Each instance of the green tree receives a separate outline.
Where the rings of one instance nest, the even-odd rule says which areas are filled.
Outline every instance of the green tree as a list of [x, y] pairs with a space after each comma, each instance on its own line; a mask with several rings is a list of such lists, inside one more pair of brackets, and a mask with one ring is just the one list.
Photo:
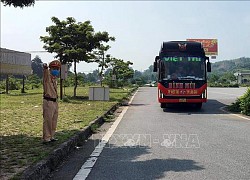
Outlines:
[[84, 73], [78, 73], [78, 83], [77, 81], [78, 85], [83, 86], [84, 86]]
[[64, 80], [64, 85], [63, 83], [64, 87], [70, 87], [74, 86], [74, 73], [73, 73], [70, 71], [68, 71], [67, 79]]
[[224, 79], [229, 83], [236, 80], [236, 78], [232, 72], [228, 72], [224, 73], [221, 77], [221, 79]]
[[141, 78], [142, 74], [143, 73], [137, 70], [135, 70], [134, 73], [134, 78]]
[[208, 76], [208, 79], [210, 83], [213, 83], [218, 82], [218, 81], [220, 77], [220, 76], [214, 73], [210, 73]]
[[49, 36], [40, 36], [41, 40], [45, 43], [44, 47], [48, 52], [53, 53], [57, 53], [56, 58], [59, 58], [63, 64], [73, 62], [74, 66], [75, 79], [74, 94], [74, 98], [76, 95], [77, 84], [77, 79], [76, 64], [80, 62], [80, 61], [84, 61], [88, 63], [94, 58], [93, 49], [97, 49], [101, 46], [102, 42], [107, 42], [113, 39], [107, 32], [99, 32], [95, 33], [94, 29], [90, 22], [91, 21], [80, 22], [76, 23], [76, 21], [73, 17], [69, 17], [62, 21], [55, 17], [52, 17], [52, 22], [56, 24], [46, 28], [46, 30], [49, 34]]
[[156, 79], [156, 74], [157, 73], [153, 72], [153, 65], [152, 65], [147, 68], [149, 69], [147, 69], [143, 72], [142, 79], [145, 81], [147, 82], [145, 83], [149, 83], [153, 81], [156, 81], [157, 77]]
[[15, 78], [12, 74], [10, 77], [9, 75], [9, 90], [19, 90], [21, 87], [21, 83], [20, 79]]
[[140, 86], [146, 83], [146, 81], [144, 81], [143, 76], [143, 72], [136, 70], [134, 71], [134, 75], [132, 83], [135, 84], [139, 85]]
[[147, 68], [149, 69], [147, 69], [142, 72], [141, 72], [137, 70], [134, 71], [133, 83], [137, 84], [138, 85], [142, 85], [148, 83], [150, 83], [154, 81], [157, 81], [157, 73], [155, 72], [153, 72], [153, 65], [151, 65]]
[[33, 72], [33, 74], [35, 74], [40, 78], [42, 78], [43, 73], [43, 69], [42, 65], [43, 63], [39, 56], [37, 56], [32, 60], [31, 65]]
[[110, 63], [110, 64], [112, 71], [111, 70], [108, 78], [107, 76], [108, 84], [112, 87], [116, 86], [112, 83], [114, 81], [117, 87], [121, 87], [125, 85], [127, 82], [127, 80], [133, 78], [134, 70], [130, 67], [128, 66], [133, 65], [133, 63], [129, 61], [125, 62], [124, 60], [115, 58], [111, 58]]
[[[105, 69], [109, 67], [108, 66], [110, 62], [111, 59], [109, 54], [106, 54], [106, 53], [110, 48], [110, 46], [108, 45], [104, 46], [106, 45], [101, 44], [97, 51], [94, 52], [95, 57], [93, 61], [94, 62], [98, 63], [98, 67], [102, 69], [99, 70], [99, 74], [101, 85], [102, 87], [102, 83]], [[110, 39], [113, 41], [116, 39]]]
[[27, 77], [27, 84], [29, 84], [33, 90], [34, 87], [35, 88], [39, 88], [42, 84], [42, 80], [37, 74], [33, 74], [28, 76]]
[[1, 2], [5, 5], [3, 6], [7, 6], [22, 7], [20, 8], [31, 6], [35, 4], [35, 0], [1, 0]]
[[89, 82], [96, 83], [98, 80], [99, 74], [99, 70], [94, 70], [92, 73], [88, 73], [86, 76], [86, 81]]

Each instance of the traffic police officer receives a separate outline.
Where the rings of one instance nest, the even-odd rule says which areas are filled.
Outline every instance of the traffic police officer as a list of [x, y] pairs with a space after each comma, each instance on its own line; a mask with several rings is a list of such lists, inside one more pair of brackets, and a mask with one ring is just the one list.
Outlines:
[[49, 63], [49, 70], [46, 62], [43, 66], [43, 143], [45, 144], [54, 141], [56, 141], [55, 136], [54, 138], [57, 125], [58, 113], [58, 104], [57, 100], [58, 96], [57, 91], [57, 81], [56, 79], [59, 75], [61, 65], [60, 61], [56, 60], [53, 60], [53, 61]]

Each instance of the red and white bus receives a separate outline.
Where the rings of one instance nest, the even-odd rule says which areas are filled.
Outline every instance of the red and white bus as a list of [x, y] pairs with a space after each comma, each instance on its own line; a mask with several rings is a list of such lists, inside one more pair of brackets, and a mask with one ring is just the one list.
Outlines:
[[211, 65], [207, 56], [205, 56], [205, 53], [201, 43], [197, 42], [187, 41], [171, 41], [169, 42], [163, 42], [162, 46], [159, 53], [159, 56], [156, 56], [154, 64], [154, 72], [158, 72], [158, 100], [161, 105], [161, 108], [165, 108], [167, 104], [176, 103], [190, 103], [195, 104], [197, 108], [202, 108], [202, 103], [207, 101], [207, 72], [211, 72]]

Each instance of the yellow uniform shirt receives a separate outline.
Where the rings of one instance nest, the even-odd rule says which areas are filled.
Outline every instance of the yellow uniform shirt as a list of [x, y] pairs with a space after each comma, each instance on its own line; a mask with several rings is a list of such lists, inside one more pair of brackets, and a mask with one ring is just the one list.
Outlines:
[[57, 82], [56, 78], [53, 77], [50, 73], [48, 69], [44, 69], [43, 74], [43, 87], [44, 93], [43, 93], [45, 97], [56, 98], [58, 97], [57, 92]]

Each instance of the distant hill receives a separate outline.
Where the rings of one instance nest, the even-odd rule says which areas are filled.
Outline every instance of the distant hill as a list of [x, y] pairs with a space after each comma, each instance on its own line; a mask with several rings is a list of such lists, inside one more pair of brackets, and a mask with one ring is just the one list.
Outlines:
[[225, 60], [213, 63], [212, 64], [212, 72], [214, 73], [218, 73], [233, 72], [233, 73], [239, 71], [244, 71], [250, 72], [250, 58], [242, 57], [241, 58], [230, 60]]

